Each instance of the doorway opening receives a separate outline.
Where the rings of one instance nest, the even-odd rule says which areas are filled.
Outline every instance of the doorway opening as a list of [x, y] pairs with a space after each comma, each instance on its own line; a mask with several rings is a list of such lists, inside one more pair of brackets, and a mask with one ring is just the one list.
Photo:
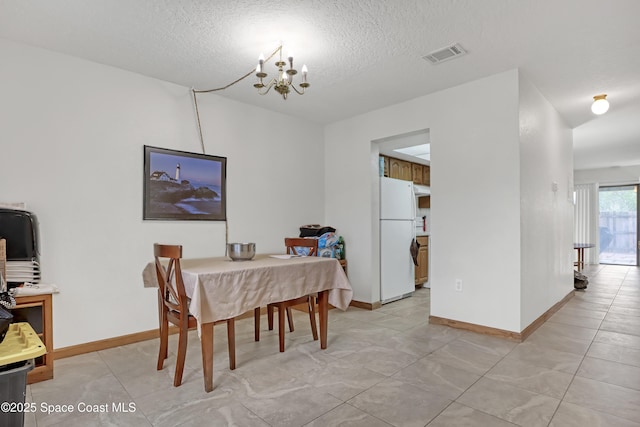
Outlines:
[[625, 265], [638, 266], [638, 260], [638, 204], [638, 184], [632, 185], [604, 186], [599, 188], [599, 222], [600, 244], [599, 263], [604, 264]]
[[415, 242], [419, 239], [429, 241], [430, 209], [418, 207], [418, 197], [430, 193], [430, 187], [424, 184], [424, 177], [430, 178], [430, 129], [421, 129], [371, 141], [372, 167], [372, 206], [372, 236], [375, 247], [373, 254], [377, 262], [376, 281], [380, 284], [378, 293], [373, 295], [379, 299], [380, 304], [398, 300], [413, 294], [417, 288], [429, 287], [429, 274], [419, 275], [415, 263], [428, 272], [429, 253], [428, 244], [424, 244], [422, 252], [417, 255], [414, 263], [411, 249], [416, 247]]

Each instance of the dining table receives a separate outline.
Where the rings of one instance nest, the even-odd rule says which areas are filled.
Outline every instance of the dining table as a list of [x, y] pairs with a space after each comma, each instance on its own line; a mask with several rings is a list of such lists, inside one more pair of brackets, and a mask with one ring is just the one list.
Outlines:
[[[320, 349], [327, 349], [327, 337], [329, 305], [342, 310], [346, 310], [353, 296], [353, 291], [342, 267], [337, 259], [313, 256], [295, 256], [275, 254], [258, 254], [253, 259], [245, 261], [233, 261], [226, 257], [200, 258], [184, 258], [180, 260], [184, 285], [189, 302], [189, 311], [198, 321], [200, 339], [202, 343], [205, 392], [213, 391], [214, 322], [236, 317], [260, 307], [265, 307], [271, 303], [289, 300], [317, 293], [318, 303], [320, 338]], [[143, 269], [143, 282], [145, 287], [157, 287], [155, 265], [152, 261]]]

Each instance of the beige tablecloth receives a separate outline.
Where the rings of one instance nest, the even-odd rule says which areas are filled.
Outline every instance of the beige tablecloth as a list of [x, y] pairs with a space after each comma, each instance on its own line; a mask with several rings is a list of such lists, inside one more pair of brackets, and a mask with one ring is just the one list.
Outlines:
[[[264, 255], [257, 255], [252, 261], [232, 261], [225, 257], [181, 260], [182, 274], [186, 292], [191, 299], [190, 312], [201, 324], [235, 317], [257, 307], [263, 307], [272, 302], [284, 301], [320, 291], [329, 290], [328, 300], [330, 304], [342, 310], [347, 308], [352, 298], [353, 292], [344, 271], [336, 259], [317, 257], [303, 257], [287, 259], [279, 259]], [[144, 287], [157, 287], [154, 263], [148, 263], [143, 272]]]

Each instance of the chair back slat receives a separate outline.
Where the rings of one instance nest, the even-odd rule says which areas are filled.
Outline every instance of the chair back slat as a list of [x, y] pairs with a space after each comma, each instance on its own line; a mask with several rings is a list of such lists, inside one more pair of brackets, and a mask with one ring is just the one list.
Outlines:
[[285, 238], [284, 240], [287, 251], [287, 254], [300, 255], [295, 248], [300, 247], [306, 247], [310, 248], [308, 256], [315, 256], [318, 251], [318, 240], [309, 238]]
[[[187, 298], [181, 271], [180, 260], [182, 257], [182, 245], [168, 245], [154, 244], [154, 254], [156, 270], [160, 292], [165, 305], [169, 310], [176, 311], [186, 314], [188, 313]], [[169, 259], [166, 268], [162, 263], [162, 259]]]

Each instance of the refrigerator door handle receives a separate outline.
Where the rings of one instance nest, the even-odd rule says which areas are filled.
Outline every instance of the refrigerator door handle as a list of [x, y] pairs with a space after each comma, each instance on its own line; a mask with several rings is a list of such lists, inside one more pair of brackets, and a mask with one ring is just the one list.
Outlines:
[[415, 191], [412, 186], [411, 195], [412, 193], [412, 208], [414, 213], [412, 221], [413, 238], [416, 239], [417, 237], [416, 227], [417, 227], [416, 219], [417, 211], [417, 207]]

